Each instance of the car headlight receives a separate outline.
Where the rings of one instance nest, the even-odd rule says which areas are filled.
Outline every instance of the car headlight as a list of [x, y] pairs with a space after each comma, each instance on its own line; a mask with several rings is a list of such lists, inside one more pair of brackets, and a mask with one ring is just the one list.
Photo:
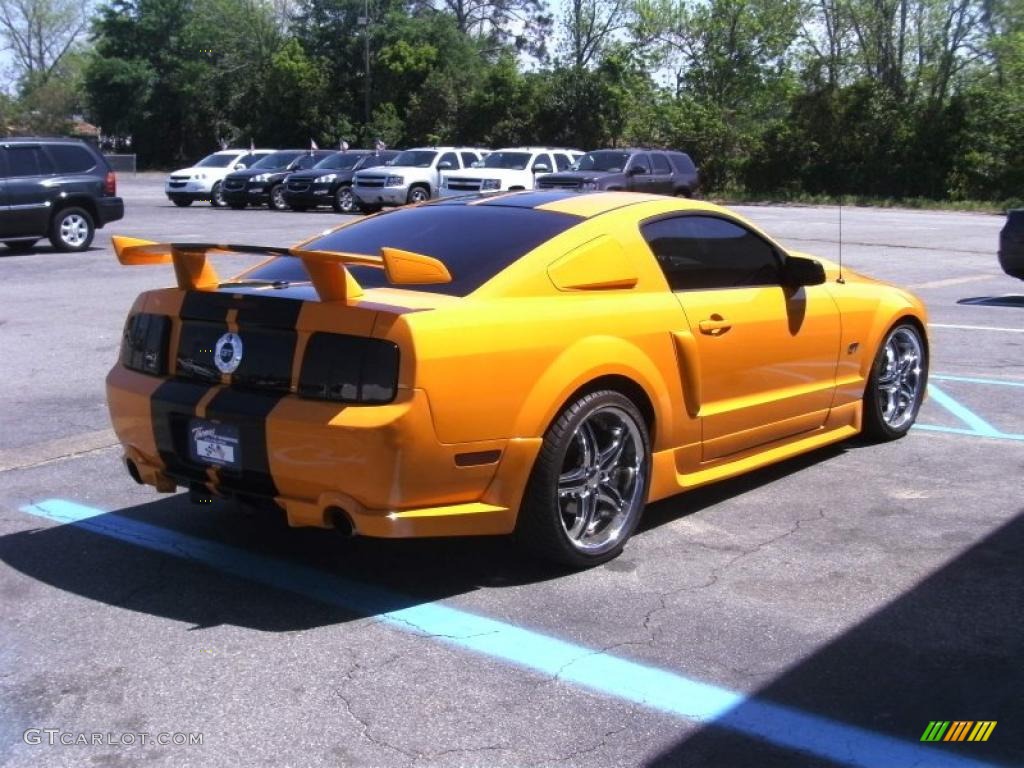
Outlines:
[[272, 174], [267, 173], [263, 173], [252, 177], [251, 181], [256, 182], [265, 182], [269, 180]]
[[599, 188], [597, 182], [593, 181], [584, 181], [581, 186], [581, 189], [586, 190], [596, 190]]
[[484, 191], [491, 190], [497, 190], [501, 188], [501, 181], [498, 179], [482, 179], [480, 190]]
[[395, 187], [404, 186], [404, 178], [400, 176], [391, 175], [386, 177], [385, 186], [391, 187]]
[[315, 182], [319, 183], [323, 183], [332, 182], [337, 178], [337, 174], [328, 174], [319, 176], [315, 178]]

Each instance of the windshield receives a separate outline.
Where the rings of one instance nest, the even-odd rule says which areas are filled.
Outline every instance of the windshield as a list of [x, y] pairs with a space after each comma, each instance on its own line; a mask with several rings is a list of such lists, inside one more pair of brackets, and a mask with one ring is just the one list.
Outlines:
[[628, 152], [605, 150], [587, 153], [578, 160], [572, 169], [578, 171], [592, 171], [619, 172], [623, 171], [630, 156]]
[[392, 165], [396, 166], [429, 168], [438, 153], [432, 150], [408, 150], [400, 153], [395, 159]]
[[340, 153], [327, 157], [316, 164], [313, 168], [320, 169], [338, 170], [355, 168], [356, 164], [366, 155], [349, 153]]
[[294, 160], [302, 155], [302, 151], [279, 151], [267, 155], [251, 166], [252, 169], [268, 169], [281, 168], [285, 167]]
[[484, 162], [483, 167], [487, 168], [517, 170], [524, 170], [527, 166], [531, 157], [531, 153], [519, 152], [496, 152], [489, 155]]
[[[448, 284], [402, 285], [404, 289], [464, 296], [475, 290], [531, 250], [581, 221], [579, 217], [542, 210], [492, 205], [432, 205], [396, 210], [368, 218], [330, 233], [305, 245], [308, 250], [338, 251], [378, 256], [383, 245], [430, 256], [443, 262], [453, 278]], [[244, 278], [296, 283], [309, 281], [301, 260], [290, 256], [282, 256], [245, 274]], [[373, 267], [347, 266], [357, 280], [365, 288], [389, 286], [384, 270]]]
[[221, 168], [226, 167], [234, 161], [236, 155], [231, 154], [211, 154], [197, 163], [195, 167], [216, 167]]

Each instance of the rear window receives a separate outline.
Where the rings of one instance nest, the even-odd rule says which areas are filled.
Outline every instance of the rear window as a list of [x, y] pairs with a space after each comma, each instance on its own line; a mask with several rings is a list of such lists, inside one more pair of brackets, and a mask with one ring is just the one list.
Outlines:
[[85, 148], [71, 144], [52, 144], [46, 146], [46, 150], [53, 160], [58, 173], [82, 173], [87, 172], [95, 168], [97, 164], [96, 158]]
[[[428, 255], [443, 262], [452, 276], [452, 283], [437, 285], [401, 286], [408, 289], [460, 296], [468, 295], [534, 248], [580, 222], [580, 218], [562, 213], [510, 207], [454, 205], [447, 204], [392, 211], [360, 221], [309, 243], [308, 249], [378, 255], [382, 246], [387, 246]], [[247, 278], [304, 282], [310, 280], [299, 258], [283, 256], [246, 274]], [[361, 266], [349, 266], [350, 271], [365, 288], [389, 286], [383, 270]]]

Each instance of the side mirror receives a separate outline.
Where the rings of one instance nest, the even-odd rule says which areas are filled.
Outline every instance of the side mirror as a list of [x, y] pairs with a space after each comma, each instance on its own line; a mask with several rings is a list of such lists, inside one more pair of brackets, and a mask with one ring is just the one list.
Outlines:
[[545, 163], [535, 163], [533, 167], [533, 173], [548, 173], [552, 170], [549, 165]]
[[233, 165], [233, 170], [242, 170], [246, 168], [247, 167], [243, 164], [241, 163], [237, 163]]
[[449, 161], [445, 160], [438, 163], [437, 170], [450, 170], [454, 168], [453, 164]]
[[826, 280], [825, 270], [821, 263], [812, 259], [795, 256], [788, 256], [785, 261], [782, 273], [782, 279], [785, 286], [795, 287], [810, 286], [823, 284]]
[[641, 166], [632, 166], [627, 170], [627, 175], [647, 175], [647, 169]]
[[478, 160], [473, 162], [470, 167], [475, 168], [480, 168], [484, 166], [483, 162]]

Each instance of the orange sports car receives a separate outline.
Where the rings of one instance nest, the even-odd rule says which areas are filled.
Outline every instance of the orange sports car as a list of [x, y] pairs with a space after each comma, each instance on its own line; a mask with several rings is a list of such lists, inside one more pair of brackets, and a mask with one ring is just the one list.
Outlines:
[[[169, 493], [182, 485], [204, 500], [217, 495], [277, 506], [293, 526], [335, 527], [374, 537], [510, 534], [540, 555], [580, 568], [606, 561], [622, 551], [646, 503], [851, 437], [898, 438], [911, 429], [925, 394], [928, 357], [925, 308], [915, 296], [901, 290], [782, 247], [737, 214], [707, 203], [637, 194], [542, 191], [445, 200], [362, 218], [289, 248], [204, 244], [158, 244], [119, 236], [114, 245], [121, 264], [173, 263], [178, 287], [142, 293], [127, 319], [120, 360], [106, 379], [111, 416], [133, 479]], [[218, 278], [208, 254], [261, 253], [269, 258], [231, 279]]]

